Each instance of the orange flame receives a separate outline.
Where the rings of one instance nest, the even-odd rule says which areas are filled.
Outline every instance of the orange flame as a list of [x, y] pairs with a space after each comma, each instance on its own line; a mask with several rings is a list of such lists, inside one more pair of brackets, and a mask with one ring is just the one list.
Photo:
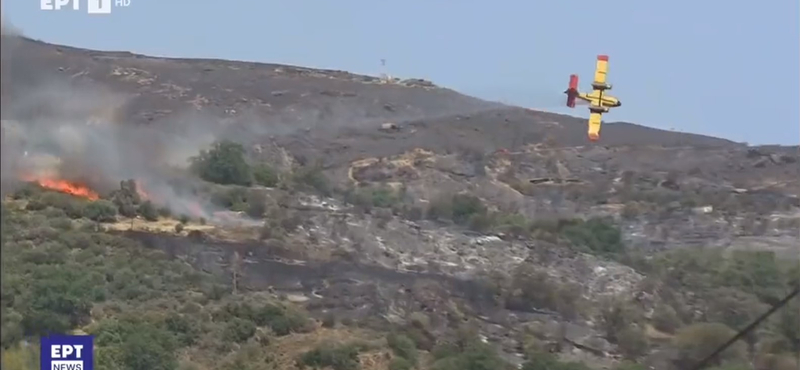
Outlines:
[[188, 205], [188, 207], [192, 217], [203, 217], [205, 213], [200, 205], [194, 202], [193, 202]]
[[95, 200], [99, 199], [99, 195], [87, 187], [64, 180], [43, 178], [29, 178], [25, 181], [32, 181], [37, 183], [41, 186], [45, 188], [91, 200]]
[[137, 180], [134, 180], [134, 181], [136, 185], [136, 190], [139, 196], [142, 200], [150, 200], [150, 196], [148, 194], [144, 189], [141, 181]]

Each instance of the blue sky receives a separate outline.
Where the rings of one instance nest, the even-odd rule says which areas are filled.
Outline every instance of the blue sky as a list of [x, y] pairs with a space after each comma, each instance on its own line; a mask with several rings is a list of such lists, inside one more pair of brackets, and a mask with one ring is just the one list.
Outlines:
[[420, 77], [478, 97], [586, 117], [585, 107], [573, 110], [563, 107], [563, 94], [570, 73], [579, 73], [583, 88], [587, 88], [597, 53], [610, 55], [609, 81], [624, 105], [607, 115], [607, 121], [623, 120], [660, 128], [714, 135], [752, 144], [797, 144], [800, 140], [800, 3], [796, 0], [743, 1], [703, 0], [642, 1], [534, 0], [338, 0], [234, 0], [130, 0], [129, 8], [115, 8], [109, 15], [86, 15], [86, 0], [81, 0], [81, 10], [41, 11], [39, 0], [4, 0], [3, 16], [28, 36], [50, 42], [103, 50], [123, 50], [159, 56], [203, 57], [270, 62], [345, 70], [376, 75], [382, 71], [380, 59], [385, 59], [388, 72], [399, 77]]

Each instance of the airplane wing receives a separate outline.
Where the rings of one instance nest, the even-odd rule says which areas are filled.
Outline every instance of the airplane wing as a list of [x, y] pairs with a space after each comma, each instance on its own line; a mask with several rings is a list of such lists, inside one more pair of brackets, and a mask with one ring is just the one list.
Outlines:
[[596, 69], [593, 82], [597, 84], [606, 84], [606, 77], [608, 70], [608, 55], [598, 55], [596, 63]]
[[595, 141], [599, 140], [599, 136], [601, 125], [602, 117], [602, 113], [590, 113], [588, 124], [588, 136], [590, 141]]

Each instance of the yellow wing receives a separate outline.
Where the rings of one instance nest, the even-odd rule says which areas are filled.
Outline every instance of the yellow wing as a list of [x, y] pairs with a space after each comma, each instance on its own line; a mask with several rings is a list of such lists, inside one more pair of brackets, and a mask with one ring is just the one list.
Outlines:
[[588, 123], [588, 136], [590, 141], [595, 141], [599, 140], [599, 135], [601, 127], [602, 113], [597, 113], [591, 112]]
[[593, 82], [597, 84], [601, 85], [606, 83], [606, 77], [608, 70], [608, 55], [598, 55], [596, 65], [596, 69]]

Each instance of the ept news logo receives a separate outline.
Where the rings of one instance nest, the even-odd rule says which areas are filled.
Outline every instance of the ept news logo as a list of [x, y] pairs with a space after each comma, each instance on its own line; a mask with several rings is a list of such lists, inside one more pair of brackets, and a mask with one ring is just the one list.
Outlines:
[[94, 370], [93, 345], [93, 336], [87, 335], [62, 335], [58, 336], [41, 337], [41, 344], [40, 354], [41, 364], [41, 370]]
[[[110, 14], [112, 9], [112, 4], [116, 7], [126, 7], [130, 6], [131, 0], [86, 0], [86, 10], [88, 14]], [[60, 10], [65, 9], [80, 10], [82, 0], [40, 0], [40, 10]]]

